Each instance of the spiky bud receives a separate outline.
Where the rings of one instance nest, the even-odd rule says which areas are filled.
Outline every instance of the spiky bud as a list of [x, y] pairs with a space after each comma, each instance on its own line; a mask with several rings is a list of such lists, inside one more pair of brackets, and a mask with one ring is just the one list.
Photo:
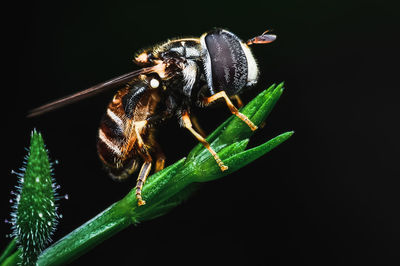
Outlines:
[[12, 219], [13, 235], [17, 240], [22, 253], [21, 265], [35, 265], [37, 257], [50, 241], [56, 226], [58, 216], [56, 202], [57, 197], [56, 192], [57, 188], [52, 177], [51, 163], [49, 161], [47, 152], [41, 134], [34, 130], [32, 130], [29, 152], [25, 159], [24, 166], [20, 170], [23, 172], [17, 174], [19, 179], [13, 207]]

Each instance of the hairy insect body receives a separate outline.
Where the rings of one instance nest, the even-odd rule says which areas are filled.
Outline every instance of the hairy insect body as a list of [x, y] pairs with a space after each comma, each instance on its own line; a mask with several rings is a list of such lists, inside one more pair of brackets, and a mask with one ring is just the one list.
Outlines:
[[156, 79], [149, 80], [145, 77], [141, 77], [138, 81], [119, 90], [110, 103], [100, 123], [97, 147], [98, 153], [101, 160], [109, 171], [110, 175], [115, 179], [121, 180], [126, 178], [138, 168], [140, 162], [147, 159], [148, 161], [149, 154], [153, 151], [156, 144], [154, 140], [154, 127], [147, 127], [147, 119], [155, 113], [157, 105], [160, 100], [159, 93], [152, 88], [150, 83], [155, 86]]
[[238, 96], [245, 89], [257, 83], [259, 72], [255, 59], [249, 47], [253, 44], [269, 43], [275, 40], [276, 36], [265, 32], [244, 42], [231, 32], [221, 29], [216, 29], [205, 33], [200, 38], [187, 38], [173, 39], [159, 45], [143, 50], [136, 55], [133, 61], [143, 68], [96, 85], [85, 90], [60, 99], [32, 110], [29, 116], [34, 116], [93, 95], [106, 89], [119, 89], [108, 106], [99, 126], [97, 148], [99, 157], [113, 178], [120, 180], [125, 179], [140, 167], [136, 185], [136, 195], [139, 205], [146, 204], [141, 195], [143, 186], [151, 169], [158, 171], [164, 168], [165, 157], [154, 138], [154, 126], [159, 122], [171, 117], [176, 116], [181, 126], [190, 131], [193, 136], [207, 148], [222, 171], [229, 169], [207, 141], [196, 123], [192, 124], [191, 113], [191, 107], [195, 105], [206, 106], [218, 100], [224, 100], [231, 113], [239, 118], [253, 130], [258, 128], [245, 115], [241, 114], [229, 98], [234, 97], [240, 103]]

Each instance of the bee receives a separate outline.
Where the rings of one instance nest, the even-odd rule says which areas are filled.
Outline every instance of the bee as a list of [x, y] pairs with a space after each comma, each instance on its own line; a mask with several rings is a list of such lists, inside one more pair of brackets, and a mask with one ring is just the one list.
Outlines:
[[266, 44], [275, 40], [276, 36], [267, 31], [245, 42], [231, 32], [223, 29], [215, 29], [205, 33], [198, 38], [175, 38], [137, 53], [133, 61], [142, 68], [101, 83], [82, 91], [49, 103], [30, 111], [29, 117], [36, 116], [109, 89], [118, 89], [108, 106], [99, 126], [97, 146], [98, 156], [113, 179], [122, 180], [128, 178], [140, 167], [136, 185], [136, 197], [139, 206], [145, 204], [142, 194], [142, 188], [152, 168], [157, 172], [164, 168], [165, 156], [155, 138], [156, 124], [174, 116], [178, 118], [181, 126], [189, 130], [199, 142], [203, 144], [213, 156], [222, 172], [228, 169], [207, 141], [196, 123], [192, 124], [191, 115], [191, 108], [195, 105], [202, 107], [206, 106], [220, 99], [224, 100], [231, 113], [237, 116], [253, 130], [258, 128], [251, 121], [237, 109], [230, 99], [236, 98], [240, 104], [239, 94], [246, 88], [256, 84], [259, 76], [259, 70], [255, 59], [249, 47], [254, 44]]

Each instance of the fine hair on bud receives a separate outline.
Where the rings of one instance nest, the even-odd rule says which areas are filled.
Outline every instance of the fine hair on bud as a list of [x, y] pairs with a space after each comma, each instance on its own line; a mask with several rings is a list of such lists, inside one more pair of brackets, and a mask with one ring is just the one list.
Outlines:
[[18, 183], [15, 190], [12, 194], [14, 195], [11, 217], [12, 231], [12, 237], [16, 238], [21, 251], [21, 265], [35, 265], [37, 257], [40, 253], [49, 243], [57, 225], [57, 220], [59, 216], [57, 213], [57, 199], [59, 198], [56, 191], [60, 187], [55, 184], [50, 161], [49, 163], [48, 152], [45, 147], [43, 139], [40, 133], [33, 129], [31, 136], [30, 147], [27, 155], [24, 160], [23, 166], [18, 170], [21, 172], [14, 172], [18, 178]]

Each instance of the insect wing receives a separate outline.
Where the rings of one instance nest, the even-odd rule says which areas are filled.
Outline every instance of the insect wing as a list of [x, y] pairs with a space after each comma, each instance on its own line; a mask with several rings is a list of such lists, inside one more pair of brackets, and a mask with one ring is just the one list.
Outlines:
[[27, 117], [32, 117], [37, 116], [42, 114], [64, 106], [81, 100], [95, 95], [102, 92], [122, 85], [130, 81], [139, 75], [153, 72], [154, 71], [153, 67], [148, 67], [142, 69], [130, 72], [109, 80], [98, 84], [87, 89], [59, 99], [46, 104], [36, 108], [29, 111]]

